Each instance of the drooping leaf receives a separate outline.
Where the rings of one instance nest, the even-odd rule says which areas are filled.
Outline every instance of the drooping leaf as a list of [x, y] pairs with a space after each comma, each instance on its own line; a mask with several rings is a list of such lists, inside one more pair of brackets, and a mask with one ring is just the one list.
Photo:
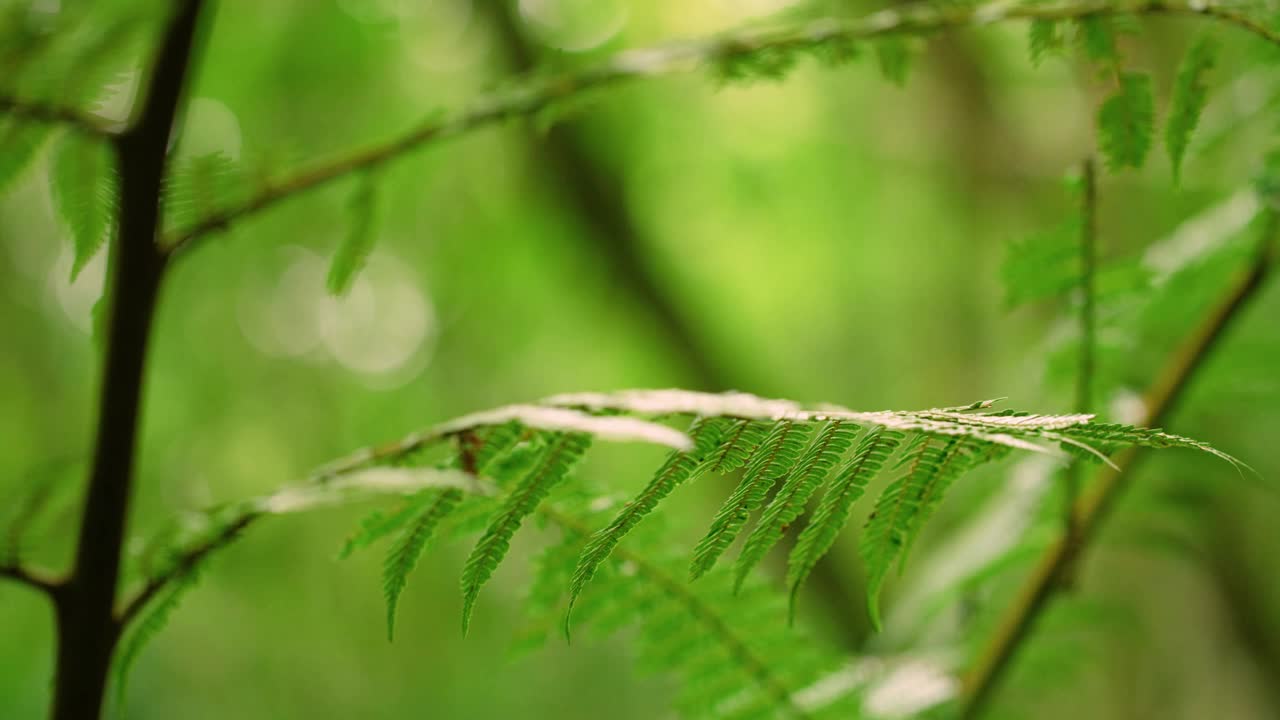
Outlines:
[[812, 427], [784, 420], [775, 427], [749, 464], [738, 486], [717, 512], [707, 533], [695, 548], [690, 570], [691, 579], [699, 578], [712, 568], [718, 559], [732, 543], [755, 509], [760, 507], [775, 484], [795, 463], [803, 449]]
[[388, 640], [393, 639], [396, 611], [399, 597], [405, 586], [407, 578], [441, 521], [456, 507], [463, 497], [461, 490], [433, 490], [427, 492], [414, 504], [416, 514], [390, 547], [383, 566], [383, 587], [386, 606]]
[[526, 518], [534, 511], [555, 485], [564, 480], [574, 465], [585, 453], [590, 444], [590, 436], [579, 433], [564, 433], [551, 442], [537, 466], [511, 491], [498, 514], [490, 524], [466, 561], [462, 575], [463, 607], [462, 627], [465, 633], [469, 625], [471, 614], [480, 589], [488, 580], [509, 549], [510, 540]]
[[1211, 36], [1205, 35], [1194, 43], [1180, 65], [1173, 88], [1165, 134], [1165, 145], [1170, 159], [1175, 185], [1180, 182], [1182, 160], [1208, 100], [1208, 89], [1205, 76], [1215, 67], [1218, 48], [1217, 43]]
[[375, 179], [367, 174], [362, 176], [349, 201], [350, 225], [347, 232], [333, 257], [327, 279], [328, 291], [334, 295], [343, 295], [350, 289], [355, 277], [363, 267], [376, 242], [377, 187]]
[[721, 417], [697, 422], [689, 431], [695, 447], [688, 452], [674, 451], [644, 490], [618, 513], [608, 526], [592, 534], [577, 562], [577, 566], [573, 574], [565, 620], [565, 634], [569, 633], [569, 616], [578, 597], [598, 568], [627, 534], [667, 496], [678, 486], [694, 477], [707, 456], [721, 441], [726, 431], [732, 427], [732, 422]]
[[910, 70], [912, 57], [911, 49], [906, 40], [896, 37], [887, 37], [876, 40], [874, 44], [879, 69], [884, 78], [894, 85], [901, 87], [905, 85]]
[[1117, 170], [1125, 167], [1140, 168], [1144, 162], [1151, 145], [1154, 119], [1154, 107], [1150, 76], [1143, 73], [1128, 72], [1120, 75], [1120, 89], [1101, 106], [1097, 119], [1100, 149], [1106, 159], [1109, 170]]
[[113, 670], [115, 676], [114, 689], [117, 706], [123, 708], [128, 682], [133, 666], [144, 647], [166, 627], [170, 618], [180, 605], [183, 598], [196, 584], [199, 578], [199, 566], [189, 569], [173, 577], [157, 598], [153, 599], [121, 643], [118, 650]]
[[1077, 35], [1080, 45], [1089, 59], [1098, 62], [1113, 62], [1118, 60], [1113, 20], [1110, 16], [1094, 15], [1081, 18], [1076, 21]]
[[1028, 42], [1030, 57], [1033, 66], [1039, 66], [1044, 59], [1050, 54], [1061, 50], [1063, 43], [1060, 23], [1054, 20], [1044, 19], [1035, 19], [1030, 22], [1028, 33]]
[[900, 433], [877, 427], [869, 430], [860, 442], [852, 458], [829, 485], [818, 507], [799, 536], [790, 556], [786, 583], [790, 591], [790, 617], [794, 619], [795, 603], [799, 589], [817, 563], [829, 550], [848, 521], [853, 504], [863, 495], [870, 480], [880, 472], [888, 458], [899, 445], [904, 435]]
[[97, 139], [73, 132], [67, 132], [55, 148], [50, 178], [52, 194], [55, 205], [71, 233], [74, 249], [74, 259], [70, 275], [73, 280], [104, 243], [114, 218], [116, 203], [116, 175], [110, 147]]
[[735, 566], [735, 590], [740, 589], [751, 570], [783, 536], [788, 528], [805, 510], [810, 497], [818, 489], [852, 444], [858, 430], [856, 426], [837, 419], [828, 423], [813, 441], [795, 467], [789, 471], [782, 487], [762, 513], [759, 521], [747, 540]]

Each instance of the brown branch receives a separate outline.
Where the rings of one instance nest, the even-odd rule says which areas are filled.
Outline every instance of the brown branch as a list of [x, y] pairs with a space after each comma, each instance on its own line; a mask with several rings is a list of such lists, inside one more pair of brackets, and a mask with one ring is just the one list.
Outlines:
[[821, 19], [764, 30], [753, 29], [708, 38], [622, 52], [590, 68], [547, 79], [529, 79], [525, 84], [478, 99], [471, 108], [422, 125], [390, 141], [301, 172], [255, 195], [243, 203], [207, 218], [167, 239], [168, 252], [176, 254], [191, 249], [203, 236], [228, 228], [233, 222], [363, 170], [381, 166], [423, 146], [513, 119], [535, 115], [555, 103], [592, 91], [636, 80], [679, 73], [765, 50], [804, 50], [828, 43], [867, 40], [888, 35], [919, 35], [1012, 20], [1034, 19], [1065, 20], [1100, 15], [1169, 15], [1206, 17], [1244, 30], [1279, 46], [1280, 34], [1242, 13], [1222, 6], [1214, 0], [1144, 0], [1114, 3], [1101, 0], [1076, 0], [1016, 5], [1000, 0], [982, 5], [939, 7], [930, 1], [881, 11], [857, 19]]
[[117, 137], [121, 129], [114, 124], [74, 108], [62, 107], [42, 102], [21, 100], [13, 97], [0, 96], [0, 113], [19, 120], [66, 125], [88, 134], [108, 138]]
[[148, 579], [141, 589], [129, 600], [123, 606], [116, 615], [117, 621], [122, 628], [126, 627], [157, 594], [173, 581], [190, 573], [211, 554], [225, 547], [238, 538], [241, 532], [264, 514], [250, 510], [239, 516], [236, 520], [221, 528], [216, 534], [193, 546], [182, 551], [174, 563], [164, 571]]
[[[965, 680], [960, 717], [965, 720], [973, 720], [979, 717], [1018, 650], [1059, 588], [1064, 575], [1086, 549], [1143, 455], [1139, 448], [1129, 448], [1113, 457], [1115, 468], [1105, 467], [1098, 472], [1087, 493], [1080, 497], [1074, 506], [1075, 532], [1065, 535], [1049, 547], [1025, 583], [981, 656]], [[1263, 285], [1276, 259], [1277, 247], [1277, 216], [1275, 211], [1266, 209], [1267, 221], [1257, 254], [1251, 264], [1227, 289], [1220, 301], [1188, 336], [1181, 347], [1170, 359], [1145, 398], [1146, 414], [1140, 425], [1159, 427], [1176, 406], [1188, 384], [1242, 310]]]
[[178, 8], [157, 52], [149, 93], [142, 103], [137, 123], [114, 139], [121, 179], [120, 214], [114, 277], [109, 279], [110, 323], [103, 371], [94, 455], [71, 574], [57, 609], [58, 639], [52, 717], [56, 720], [85, 720], [100, 717], [112, 654], [119, 635], [119, 626], [113, 614], [134, 468], [148, 340], [166, 258], [156, 244], [160, 213], [161, 181], [174, 120], [183, 90], [201, 8], [202, 0], [188, 0]]

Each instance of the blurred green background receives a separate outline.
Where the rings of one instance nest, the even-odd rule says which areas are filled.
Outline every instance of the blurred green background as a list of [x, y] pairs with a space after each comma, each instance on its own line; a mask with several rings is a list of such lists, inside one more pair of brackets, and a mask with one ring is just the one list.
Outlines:
[[[151, 351], [132, 532], [154, 534], [177, 512], [269, 491], [344, 453], [468, 411], [568, 391], [672, 386], [753, 393], [867, 409], [933, 407], [1009, 395], [1011, 407], [1048, 413], [1071, 410], [1071, 386], [1046, 368], [1071, 329], [1053, 303], [1007, 311], [999, 268], [1008, 243], [1059, 223], [1071, 207], [1062, 180], [1093, 149], [1092, 117], [1106, 87], [1074, 56], [1028, 63], [1023, 23], [945, 35], [920, 46], [904, 88], [880, 77], [872, 51], [840, 70], [804, 63], [783, 81], [724, 86], [705, 72], [675, 76], [596, 94], [550, 129], [518, 121], [424, 149], [381, 171], [377, 249], [349, 295], [333, 299], [323, 287], [329, 256], [344, 234], [352, 180], [318, 191], [236, 225], [179, 262], [166, 281]], [[469, 638], [458, 633], [460, 545], [425, 555], [403, 598], [396, 643], [385, 641], [376, 551], [338, 564], [335, 553], [364, 508], [266, 521], [220, 556], [134, 670], [127, 717], [665, 718], [672, 681], [633, 671], [626, 637], [583, 639], [512, 657], [526, 570], [520, 559], [506, 564], [482, 596]], [[531, 67], [572, 68], [622, 48], [702, 35], [782, 16], [874, 10], [867, 4], [773, 0], [522, 0], [517, 4], [461, 0], [219, 1], [185, 116], [183, 153], [224, 152], [259, 180], [393, 136], [439, 108], [453, 108]], [[1280, 715], [1280, 585], [1270, 565], [1280, 544], [1277, 496], [1217, 465], [1177, 454], [1146, 464], [1136, 484], [1183, 498], [1174, 553], [1131, 540], [1150, 529], [1124, 501], [1082, 574], [1081, 587], [1134, 614], [1136, 630], [1095, 639], [1071, 676], [1040, 698], [1034, 717], [1274, 718]], [[53, 484], [57, 498], [27, 538], [27, 556], [55, 568], [67, 562], [92, 432], [98, 357], [89, 314], [102, 286], [105, 252], [70, 283], [71, 243], [51, 204], [45, 164], [37, 163], [0, 197], [0, 512], [11, 512], [34, 488]], [[1102, 175], [1100, 222], [1104, 256], [1134, 256], [1246, 185], [1272, 129], [1280, 78], [1238, 34], [1231, 38], [1203, 129], [1176, 190], [1160, 151], [1143, 171]], [[1272, 479], [1280, 468], [1274, 437], [1280, 412], [1280, 292], [1270, 287], [1230, 332], [1168, 427], [1230, 451]], [[51, 669], [51, 612], [36, 595], [0, 583], [0, 718], [42, 717]], [[1140, 391], [1231, 270], [1229, 259], [1147, 334], [1103, 336], [1122, 351], [1104, 356], [1109, 398]], [[1131, 62], [1154, 73], [1161, 108], [1181, 51], [1200, 26], [1188, 21], [1143, 20], [1144, 35], [1124, 40]], [[608, 486], [629, 491], [658, 460], [656, 451], [619, 450], [586, 467]], [[923, 568], [948, 534], [931, 532], [912, 565]], [[517, 537], [516, 558], [527, 558], [544, 536], [530, 528]], [[704, 519], [714, 511], [715, 487], [691, 490]], [[845, 582], [859, 585], [856, 553], [843, 548]], [[114, 110], [118, 114], [136, 71], [125, 66]], [[7, 2], [48, 14], [69, 11], [56, 3]], [[988, 473], [979, 495], [1016, 481]], [[86, 10], [82, 23], [103, 22], [106, 5]], [[816, 604], [806, 608], [819, 628], [831, 627]]]

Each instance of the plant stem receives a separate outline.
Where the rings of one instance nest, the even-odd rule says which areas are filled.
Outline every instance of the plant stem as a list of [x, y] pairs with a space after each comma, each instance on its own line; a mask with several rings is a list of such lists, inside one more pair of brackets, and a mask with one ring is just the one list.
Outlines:
[[[990, 642], [965, 680], [959, 716], [963, 720], [974, 720], [979, 717], [1022, 643], [1031, 633], [1037, 620], [1059, 587], [1063, 576], [1087, 547], [1095, 531], [1120, 493], [1143, 454], [1135, 447], [1122, 451], [1113, 458], [1115, 468], [1105, 467], [1099, 470], [1088, 492], [1079, 498], [1074, 507], [1075, 534], [1066, 534], [1049, 547], [1023, 586]], [[1266, 210], [1266, 221], [1258, 252], [1250, 266], [1229, 286], [1220, 301], [1192, 331], [1168, 362], [1145, 397], [1146, 414], [1140, 425], [1159, 426], [1175, 407], [1188, 384], [1207, 359], [1225, 332], [1264, 283], [1275, 261], [1277, 217], [1275, 211]]]
[[107, 677], [120, 626], [113, 615], [133, 473], [148, 339], [166, 259], [156, 243], [160, 206], [160, 189], [168, 144], [191, 53], [201, 0], [189, 0], [178, 9], [159, 48], [149, 92], [135, 124], [114, 140], [121, 177], [118, 259], [109, 287], [111, 316], [103, 371], [95, 451], [73, 564], [56, 606], [58, 635], [52, 716], [55, 720], [84, 720], [101, 716]]

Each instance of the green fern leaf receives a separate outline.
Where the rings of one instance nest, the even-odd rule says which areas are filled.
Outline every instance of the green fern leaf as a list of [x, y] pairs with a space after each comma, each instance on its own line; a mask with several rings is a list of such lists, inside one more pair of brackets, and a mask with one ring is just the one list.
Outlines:
[[4, 192], [10, 183], [17, 179], [36, 156], [49, 134], [49, 126], [0, 120], [0, 176], [0, 193]]
[[143, 616], [137, 620], [135, 625], [119, 648], [114, 669], [115, 678], [114, 689], [118, 708], [123, 708], [129, 677], [135, 663], [143, 648], [167, 626], [169, 619], [179, 606], [185, 594], [197, 585], [200, 567], [196, 566], [174, 576], [158, 598], [153, 600]]
[[905, 39], [894, 37], [885, 37], [874, 42], [878, 66], [883, 77], [891, 83], [899, 87], [905, 86], [911, 66], [911, 50]]
[[351, 224], [348, 232], [334, 254], [327, 279], [328, 291], [334, 295], [343, 295], [348, 291], [357, 273], [363, 268], [376, 240], [376, 182], [370, 174], [363, 175], [349, 200], [348, 207], [351, 214]]
[[782, 537], [791, 523], [803, 513], [810, 498], [849, 449], [858, 431], [857, 427], [837, 419], [828, 423], [811, 443], [804, 456], [789, 473], [783, 486], [763, 512], [759, 521], [747, 540], [735, 566], [735, 592], [739, 589], [750, 572]]
[[1082, 18], [1077, 21], [1078, 40], [1087, 57], [1092, 61], [1101, 62], [1113, 62], [1118, 61], [1119, 57], [1116, 46], [1115, 35], [1112, 19], [1107, 16], [1097, 15]]
[[214, 215], [234, 203], [247, 185], [242, 169], [237, 162], [221, 151], [183, 158], [175, 163], [164, 179], [162, 204], [165, 216], [165, 227], [172, 231], [191, 226]]
[[575, 463], [584, 455], [590, 444], [591, 436], [579, 433], [567, 433], [561, 435], [550, 444], [538, 466], [521, 481], [508, 497], [498, 515], [490, 524], [466, 561], [462, 575], [463, 607], [462, 625], [464, 634], [468, 628], [475, 600], [480, 590], [506, 555], [511, 538], [527, 516], [534, 512], [553, 487], [565, 479]]
[[1125, 167], [1140, 168], [1150, 148], [1153, 131], [1154, 115], [1151, 80], [1148, 74], [1129, 72], [1120, 76], [1120, 90], [1100, 107], [1097, 119], [1100, 148], [1107, 161], [1108, 169], [1115, 170]]
[[401, 529], [413, 516], [417, 506], [407, 501], [389, 514], [385, 513], [381, 510], [375, 510], [361, 520], [359, 529], [347, 538], [338, 554], [338, 559], [346, 559], [356, 551], [367, 548], [383, 538]]
[[70, 131], [63, 138], [55, 150], [50, 177], [52, 194], [56, 206], [71, 233], [74, 247], [74, 258], [71, 274], [73, 280], [105, 242], [115, 206], [116, 176], [109, 146], [96, 140]]
[[689, 431], [695, 444], [694, 449], [687, 452], [673, 452], [644, 490], [618, 513], [608, 526], [593, 534], [579, 558], [573, 575], [564, 623], [565, 635], [569, 636], [569, 620], [576, 600], [599, 567], [628, 533], [666, 497], [679, 485], [695, 477], [703, 461], [719, 444], [726, 431], [733, 426], [730, 420], [722, 418], [699, 420]]
[[864, 435], [851, 459], [830, 484], [817, 508], [806, 526], [799, 536], [790, 556], [786, 583], [790, 590], [790, 617], [794, 620], [795, 601], [800, 587], [821, 558], [828, 552], [848, 520], [853, 504], [863, 495], [870, 480], [880, 472], [888, 458], [901, 443], [904, 434], [874, 426]]
[[939, 477], [947, 472], [958, 445], [958, 440], [954, 437], [940, 443], [930, 436], [904, 456], [907, 472], [891, 483], [881, 494], [864, 532], [861, 549], [868, 576], [867, 594], [869, 613], [874, 627], [880, 629], [879, 595], [884, 579], [893, 563], [898, 560], [922, 525], [921, 504], [927, 494], [933, 492]]
[[690, 578], [696, 580], [712, 568], [720, 556], [732, 543], [755, 509], [760, 507], [775, 484], [796, 462], [811, 430], [811, 426], [783, 420], [776, 425], [748, 466], [737, 488], [717, 512], [707, 533], [695, 548], [690, 570]]
[[773, 422], [758, 420], [738, 420], [735, 425], [725, 433], [726, 442], [721, 445], [706, 462], [706, 472], [727, 474], [736, 470], [746, 464], [747, 460], [756, 452], [773, 426]]
[[1217, 42], [1211, 36], [1202, 36], [1191, 48], [1180, 65], [1173, 89], [1165, 136], [1165, 146], [1170, 158], [1175, 186], [1180, 182], [1181, 164], [1192, 134], [1207, 103], [1208, 89], [1205, 80], [1206, 74], [1215, 67], [1218, 48]]
[[404, 529], [390, 548], [383, 564], [383, 586], [386, 603], [386, 613], [388, 640], [393, 640], [396, 609], [399, 597], [405, 586], [408, 575], [416, 565], [418, 559], [440, 523], [458, 504], [463, 498], [462, 490], [430, 490], [422, 494], [420, 501], [413, 505], [419, 510], [410, 524]]
[[1035, 19], [1030, 22], [1028, 33], [1028, 43], [1031, 61], [1033, 65], [1038, 67], [1046, 56], [1062, 49], [1061, 27], [1057, 21], [1045, 19]]

